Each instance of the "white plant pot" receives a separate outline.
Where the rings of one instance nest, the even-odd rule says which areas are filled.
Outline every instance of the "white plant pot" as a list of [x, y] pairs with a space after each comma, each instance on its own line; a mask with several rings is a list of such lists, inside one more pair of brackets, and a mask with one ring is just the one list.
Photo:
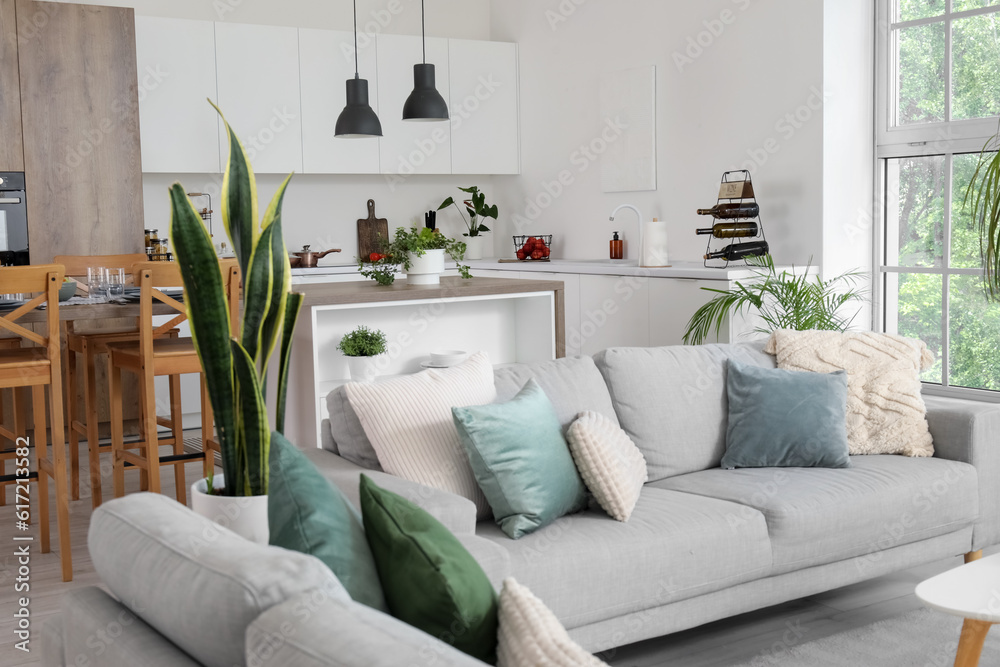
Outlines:
[[445, 252], [444, 249], [426, 250], [422, 256], [410, 255], [411, 268], [407, 271], [407, 282], [412, 285], [436, 285], [440, 283], [440, 276], [444, 271], [445, 259]]
[[[207, 490], [207, 480], [202, 479], [191, 485], [191, 495], [192, 511], [232, 531], [250, 541], [260, 544], [269, 544], [268, 506], [268, 496], [236, 497], [208, 495]], [[224, 474], [216, 474], [213, 479], [214, 488], [224, 488]]]
[[478, 260], [484, 258], [484, 249], [486, 245], [486, 238], [482, 234], [475, 236], [468, 236], [463, 238], [466, 245], [465, 260]]
[[350, 373], [351, 380], [355, 382], [364, 383], [373, 383], [378, 374], [379, 366], [384, 354], [371, 357], [347, 357]]

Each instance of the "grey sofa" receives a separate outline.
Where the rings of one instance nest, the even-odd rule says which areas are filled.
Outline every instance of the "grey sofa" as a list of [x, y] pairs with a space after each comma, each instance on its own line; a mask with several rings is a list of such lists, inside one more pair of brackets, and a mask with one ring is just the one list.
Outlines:
[[[1000, 407], [972, 401], [925, 397], [937, 455], [923, 459], [888, 456], [853, 457], [850, 469], [720, 469], [726, 426], [725, 369], [729, 357], [761, 366], [775, 365], [758, 343], [726, 346], [609, 349], [595, 356], [500, 368], [495, 373], [499, 401], [511, 397], [532, 376], [548, 394], [565, 426], [582, 410], [597, 410], [618, 421], [645, 454], [650, 476], [629, 523], [617, 523], [597, 508], [566, 517], [518, 541], [510, 540], [492, 521], [478, 522], [471, 501], [380, 473], [370, 445], [341, 391], [331, 393], [325, 447], [306, 453], [356, 504], [361, 472], [426, 508], [460, 537], [496, 585], [509, 575], [526, 585], [554, 611], [576, 641], [593, 652], [667, 634], [740, 613], [872, 578], [895, 570], [974, 551], [1000, 542]], [[89, 541], [95, 565], [114, 597], [94, 589], [67, 595], [61, 617], [45, 630], [46, 665], [69, 665], [88, 650], [87, 638], [121, 614], [134, 615], [128, 640], [109, 647], [102, 665], [221, 665], [361, 665], [478, 664], [437, 641], [350, 601], [334, 578], [308, 557], [269, 547], [252, 547], [219, 529], [213, 545], [234, 543], [228, 572], [217, 547], [199, 549], [197, 559], [176, 545], [190, 543], [208, 527], [174, 502], [137, 496], [110, 503], [94, 514]], [[195, 594], [212, 580], [212, 563], [248, 590], [241, 597], [230, 595], [224, 605]], [[156, 585], [139, 583], [150, 567], [159, 573]], [[225, 656], [216, 656], [204, 646], [225, 646]], [[135, 662], [135, 655], [169, 656]], [[287, 568], [309, 574], [290, 577]]]

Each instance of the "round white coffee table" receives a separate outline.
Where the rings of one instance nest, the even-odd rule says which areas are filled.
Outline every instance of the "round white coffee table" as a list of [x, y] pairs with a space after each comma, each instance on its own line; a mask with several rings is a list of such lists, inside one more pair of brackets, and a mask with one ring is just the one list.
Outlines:
[[918, 585], [915, 592], [919, 599], [930, 608], [965, 618], [954, 667], [975, 667], [978, 663], [986, 637], [991, 626], [1000, 622], [1000, 553], [980, 560], [974, 561], [929, 579]]

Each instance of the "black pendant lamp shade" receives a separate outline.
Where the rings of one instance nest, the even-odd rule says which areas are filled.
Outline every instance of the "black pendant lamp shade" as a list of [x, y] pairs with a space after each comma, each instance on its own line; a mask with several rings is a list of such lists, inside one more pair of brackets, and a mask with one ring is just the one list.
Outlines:
[[421, 0], [422, 41], [423, 45], [423, 63], [414, 65], [414, 89], [404, 104], [403, 111], [403, 121], [423, 121], [428, 122], [445, 121], [449, 119], [447, 104], [436, 88], [435, 73], [435, 65], [426, 63], [426, 36], [424, 20], [424, 2]]
[[369, 104], [368, 80], [357, 78], [346, 80], [346, 94], [347, 104], [336, 122], [335, 136], [339, 138], [365, 138], [382, 136], [382, 127], [377, 115]]
[[357, 9], [355, 0], [354, 5], [354, 23], [356, 72], [354, 78], [346, 81], [346, 106], [338, 118], [335, 129], [335, 136], [339, 138], [366, 138], [382, 136], [382, 127], [377, 115], [369, 105], [369, 97], [368, 80], [359, 78], [358, 67], [357, 28]]

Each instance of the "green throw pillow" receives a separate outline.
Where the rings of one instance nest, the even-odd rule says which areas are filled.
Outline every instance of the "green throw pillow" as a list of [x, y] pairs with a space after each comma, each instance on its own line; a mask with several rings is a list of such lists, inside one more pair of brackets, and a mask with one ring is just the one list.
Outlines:
[[271, 545], [316, 556], [330, 568], [353, 599], [383, 612], [388, 610], [372, 554], [358, 512], [336, 487], [326, 480], [301, 451], [275, 431], [271, 437], [268, 515]]
[[843, 370], [828, 374], [764, 368], [745, 364], [730, 359], [728, 363], [727, 392], [729, 404], [726, 451], [721, 463], [723, 468], [777, 467], [816, 467], [845, 468], [851, 466], [846, 427], [847, 375]]
[[462, 443], [469, 456], [471, 467], [501, 529], [513, 539], [517, 539], [550, 523], [563, 515], [579, 511], [586, 507], [586, 490], [577, 470], [557, 416], [550, 400], [534, 379], [530, 379], [516, 396], [508, 402], [473, 407], [453, 408], [452, 413]]
[[492, 664], [496, 662], [498, 598], [483, 569], [452, 533], [428, 513], [403, 497], [380, 488], [367, 475], [361, 475], [360, 494], [364, 527], [375, 560], [390, 612], [393, 616], [482, 661]]

